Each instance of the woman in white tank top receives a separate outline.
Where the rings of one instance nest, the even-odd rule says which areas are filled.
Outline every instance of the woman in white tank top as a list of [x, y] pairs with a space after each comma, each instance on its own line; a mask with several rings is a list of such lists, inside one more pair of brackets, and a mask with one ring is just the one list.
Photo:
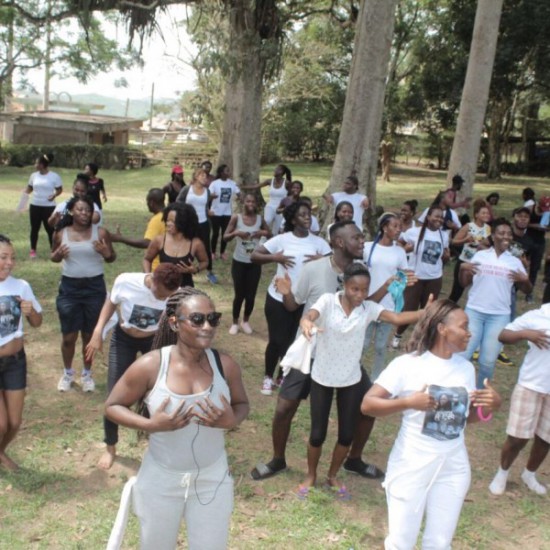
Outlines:
[[[239, 367], [230, 356], [222, 354], [218, 366], [214, 352], [210, 349], [221, 314], [217, 313], [210, 298], [200, 291], [188, 287], [175, 310], [175, 315], [169, 319], [171, 328], [177, 335], [177, 344], [150, 352], [133, 363], [114, 387], [106, 402], [106, 417], [120, 425], [150, 433], [149, 446], [133, 487], [133, 504], [140, 523], [141, 548], [176, 549], [181, 520], [185, 518], [189, 549], [226, 550], [229, 531], [229, 525], [233, 504], [233, 482], [229, 473], [224, 445], [224, 431], [237, 427], [248, 416], [249, 406]], [[143, 397], [148, 407], [150, 418], [144, 418], [129, 408]]]

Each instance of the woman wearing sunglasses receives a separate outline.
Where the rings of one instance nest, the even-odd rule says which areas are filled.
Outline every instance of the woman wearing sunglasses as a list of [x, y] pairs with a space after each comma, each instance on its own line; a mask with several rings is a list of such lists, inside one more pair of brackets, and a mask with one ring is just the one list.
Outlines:
[[[226, 549], [233, 502], [233, 481], [229, 473], [224, 442], [225, 431], [236, 427], [248, 416], [249, 406], [239, 367], [229, 355], [215, 353], [211, 346], [221, 315], [207, 295], [193, 288], [185, 288], [170, 320], [170, 327], [177, 337], [177, 344], [147, 353], [132, 364], [114, 387], [106, 402], [105, 415], [116, 424], [149, 432], [149, 445], [133, 488], [133, 506], [140, 523], [141, 548], [176, 548], [181, 519], [185, 519], [189, 549], [206, 548], [216, 550]], [[143, 398], [151, 418], [146, 418], [131, 410], [131, 406]]]

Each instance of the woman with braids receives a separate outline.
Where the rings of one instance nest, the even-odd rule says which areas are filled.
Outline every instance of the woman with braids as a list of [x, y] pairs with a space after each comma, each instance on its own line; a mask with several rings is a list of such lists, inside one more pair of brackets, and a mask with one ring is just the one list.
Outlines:
[[448, 300], [438, 300], [428, 306], [414, 330], [408, 347], [409, 353], [395, 359], [389, 364], [362, 400], [361, 412], [378, 418], [397, 413], [402, 413], [401, 427], [390, 455], [384, 485], [387, 497], [389, 531], [384, 547], [389, 550], [411, 550], [415, 547], [424, 515], [425, 525], [422, 543], [423, 548], [450, 548], [464, 499], [470, 484], [470, 467], [463, 433], [466, 422], [471, 423], [490, 417], [491, 412], [500, 406], [501, 398], [486, 380], [484, 389], [475, 390], [475, 373], [473, 365], [458, 354], [466, 349], [470, 336], [467, 316], [455, 303]]
[[29, 210], [31, 230], [30, 235], [30, 258], [35, 259], [39, 232], [42, 224], [47, 233], [49, 241], [50, 248], [52, 248], [53, 242], [53, 228], [48, 224], [48, 220], [52, 214], [55, 208], [55, 197], [62, 193], [62, 182], [60, 176], [56, 173], [49, 170], [49, 166], [53, 159], [53, 154], [41, 154], [37, 159], [35, 165], [36, 171], [30, 177], [25, 192], [28, 195], [32, 194]]
[[144, 273], [151, 273], [153, 260], [158, 256], [161, 263], [170, 263], [176, 265], [181, 275], [180, 286], [194, 286], [193, 275], [198, 273], [207, 267], [208, 263], [207, 253], [204, 244], [198, 236], [198, 219], [194, 208], [190, 205], [175, 202], [164, 208], [162, 220], [166, 227], [166, 232], [153, 238], [149, 244], [144, 256], [143, 265]]
[[[123, 273], [116, 278], [112, 290], [103, 307], [89, 343], [86, 348], [86, 359], [92, 363], [97, 351], [102, 349], [104, 328], [118, 310], [118, 322], [112, 334], [109, 349], [108, 380], [108, 393], [132, 363], [136, 360], [138, 353], [144, 354], [150, 351], [154, 335], [158, 327], [158, 323], [165, 306], [166, 299], [179, 287], [181, 276], [177, 266], [170, 263], [160, 263], [153, 273]], [[111, 468], [116, 456], [116, 445], [118, 441], [118, 426], [104, 417], [104, 430], [106, 449], [97, 466], [105, 470]]]
[[[436, 300], [442, 288], [443, 276], [443, 266], [450, 258], [448, 233], [442, 229], [443, 221], [443, 211], [439, 205], [432, 205], [428, 209], [421, 227], [413, 227], [400, 236], [399, 241], [404, 247], [406, 252], [410, 254], [409, 261], [409, 267], [414, 273], [418, 280], [414, 286], [407, 287], [404, 294], [404, 311], [413, 311], [421, 307], [425, 307], [430, 295]], [[402, 325], [396, 332], [392, 341], [392, 348], [399, 349], [401, 338], [407, 327]]]
[[497, 340], [500, 333], [510, 321], [511, 310], [512, 288], [514, 284], [520, 290], [527, 294], [533, 289], [521, 260], [510, 253], [509, 248], [513, 240], [511, 224], [501, 217], [493, 223], [491, 237], [492, 247], [476, 252], [468, 263], [464, 263], [460, 266], [459, 281], [464, 288], [472, 284], [465, 309], [472, 333], [472, 337], [463, 355], [469, 361], [475, 350], [479, 349], [477, 387], [481, 388], [485, 379], [492, 379], [496, 361], [503, 345]]
[[458, 247], [462, 247], [461, 253], [456, 261], [454, 272], [453, 285], [449, 298], [451, 301], [458, 302], [463, 294], [464, 288], [460, 285], [459, 276], [460, 266], [465, 262], [470, 262], [475, 253], [479, 250], [485, 249], [491, 246], [489, 239], [491, 232], [491, 228], [489, 224], [491, 214], [486, 202], [483, 200], [475, 200], [473, 207], [473, 214], [474, 220], [464, 225], [452, 239], [452, 244]]
[[91, 362], [85, 358], [85, 351], [97, 322], [106, 297], [106, 289], [104, 277], [104, 262], [113, 263], [116, 258], [109, 232], [92, 223], [93, 203], [90, 197], [70, 199], [66, 209], [71, 213], [70, 224], [54, 234], [53, 249], [51, 253], [51, 261], [62, 264], [62, 275], [56, 304], [61, 326], [62, 338], [61, 348], [64, 372], [57, 385], [58, 391], [65, 392], [70, 390], [74, 379], [73, 362], [78, 334], [81, 333], [84, 367], [81, 378], [81, 384], [83, 392], [92, 392], [96, 389], [91, 373]]
[[231, 174], [231, 170], [228, 165], [222, 164], [217, 169], [216, 174], [216, 178], [209, 187], [212, 199], [210, 214], [210, 219], [212, 226], [211, 248], [213, 259], [216, 259], [216, 252], [218, 241], [221, 237], [220, 250], [220, 258], [226, 261], [226, 256], [225, 252], [227, 244], [223, 237], [232, 215], [232, 199], [240, 197], [240, 190], [236, 183], [230, 178]]
[[[393, 213], [385, 213], [379, 218], [378, 231], [373, 242], [365, 242], [364, 259], [370, 273], [371, 278], [370, 287], [371, 299], [377, 301], [388, 311], [401, 311], [403, 304], [401, 299], [400, 307], [396, 308], [395, 300], [388, 291], [389, 287], [396, 278], [398, 271], [402, 272], [403, 284], [401, 291], [401, 296], [406, 284], [413, 284], [416, 280], [410, 272], [410, 281], [405, 280], [407, 277], [408, 265], [405, 250], [396, 243], [401, 231], [401, 225], [399, 217]], [[374, 340], [375, 354], [371, 379], [375, 380], [383, 370], [387, 343], [392, 330], [392, 324], [381, 320], [377, 320], [368, 325], [364, 343], [364, 351], [366, 352], [370, 346], [371, 341]]]
[[[136, 478], [129, 482], [133, 495], [133, 507], [140, 523], [141, 548], [176, 549], [181, 520], [185, 518], [188, 546], [192, 550], [202, 549], [223, 550], [227, 547], [230, 519], [233, 506], [233, 481], [229, 472], [225, 447], [225, 432], [237, 427], [248, 415], [249, 406], [239, 367], [230, 356], [216, 353], [211, 347], [221, 315], [206, 294], [189, 287], [178, 292], [179, 300], [167, 320], [177, 342], [143, 355], [130, 366], [111, 391], [105, 406], [105, 414], [113, 423], [149, 433], [149, 445]], [[132, 411], [130, 407], [144, 397], [149, 419]]]
[[283, 219], [283, 214], [278, 214], [277, 210], [282, 200], [289, 194], [292, 181], [292, 177], [290, 169], [286, 165], [280, 164], [275, 167], [273, 177], [255, 185], [241, 185], [241, 190], [251, 191], [255, 191], [265, 187], [269, 187], [269, 197], [264, 209], [264, 218], [267, 225], [273, 235], [277, 235], [279, 233]]
[[[287, 272], [293, 284], [297, 281], [303, 264], [319, 257], [330, 254], [331, 250], [327, 242], [321, 238], [310, 233], [311, 217], [311, 207], [306, 203], [299, 201], [286, 208], [283, 214], [285, 221], [285, 233], [275, 236], [263, 244], [259, 244], [251, 255], [251, 261], [260, 265], [273, 262], [278, 264], [276, 277], [283, 277]], [[295, 337], [303, 307], [291, 312], [284, 307], [282, 294], [277, 291], [273, 280], [267, 290], [265, 306], [265, 312], [268, 328], [268, 342], [265, 353], [265, 373], [261, 393], [265, 395], [272, 395], [274, 373], [279, 361], [284, 355]]]

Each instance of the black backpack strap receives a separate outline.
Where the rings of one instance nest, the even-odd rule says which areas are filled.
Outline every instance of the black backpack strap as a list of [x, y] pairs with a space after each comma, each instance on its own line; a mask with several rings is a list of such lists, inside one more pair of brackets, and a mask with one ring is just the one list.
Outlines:
[[218, 350], [211, 348], [211, 351], [213, 355], [219, 372], [223, 379], [225, 380], [225, 376], [222, 363], [221, 360]]

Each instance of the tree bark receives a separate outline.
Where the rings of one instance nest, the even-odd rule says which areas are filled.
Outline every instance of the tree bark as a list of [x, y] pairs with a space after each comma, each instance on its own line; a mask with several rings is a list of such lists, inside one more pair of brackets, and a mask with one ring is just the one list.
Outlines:
[[[370, 202], [369, 212], [373, 212], [376, 204], [376, 179], [381, 133], [384, 98], [388, 73], [397, 0], [364, 0], [361, 6], [357, 21], [352, 63], [337, 150], [328, 189], [328, 193], [340, 190], [346, 177], [353, 174], [359, 179], [361, 191], [366, 192]], [[326, 215], [325, 224], [329, 221]]]
[[496, 180], [501, 178], [501, 168], [502, 146], [505, 119], [509, 106], [508, 102], [504, 100], [499, 101], [495, 100], [490, 106], [489, 110], [488, 141], [488, 157], [487, 180]]
[[503, 0], [478, 0], [466, 76], [462, 94], [456, 131], [452, 149], [447, 178], [450, 183], [454, 174], [459, 174], [465, 179], [464, 190], [464, 195], [471, 196], [477, 167], [482, 129], [486, 111], [495, 56]]

